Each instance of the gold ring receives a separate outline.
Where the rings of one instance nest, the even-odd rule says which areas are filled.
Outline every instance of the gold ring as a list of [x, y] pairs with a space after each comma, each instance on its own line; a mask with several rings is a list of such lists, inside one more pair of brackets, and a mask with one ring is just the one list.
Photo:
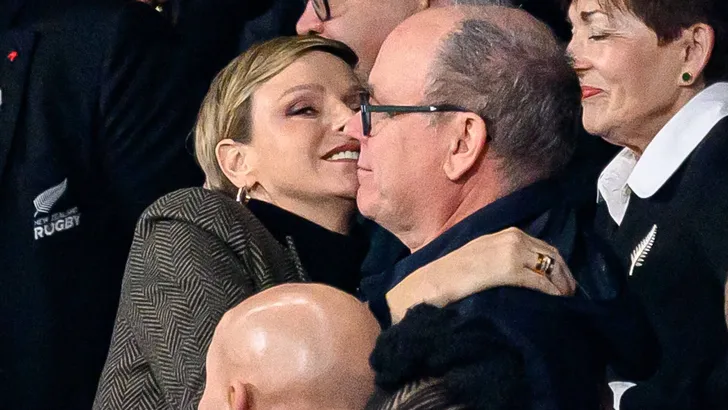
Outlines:
[[542, 254], [538, 253], [538, 259], [534, 270], [535, 272], [547, 277], [550, 277], [553, 271], [555, 264], [554, 259], [549, 256]]

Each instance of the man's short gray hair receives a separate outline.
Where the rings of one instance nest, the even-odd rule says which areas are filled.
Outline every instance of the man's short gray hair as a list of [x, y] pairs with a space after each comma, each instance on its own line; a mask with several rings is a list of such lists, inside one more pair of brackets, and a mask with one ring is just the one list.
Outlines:
[[576, 142], [576, 124], [580, 111], [580, 87], [576, 75], [569, 65], [563, 49], [545, 24], [528, 16], [489, 18], [488, 12], [479, 13], [477, 17], [470, 15], [444, 40], [431, 72], [431, 84], [426, 94], [427, 104], [455, 104], [474, 111], [485, 119], [489, 138], [489, 155], [493, 154], [503, 162], [501, 171], [515, 189], [561, 171], [572, 157]]

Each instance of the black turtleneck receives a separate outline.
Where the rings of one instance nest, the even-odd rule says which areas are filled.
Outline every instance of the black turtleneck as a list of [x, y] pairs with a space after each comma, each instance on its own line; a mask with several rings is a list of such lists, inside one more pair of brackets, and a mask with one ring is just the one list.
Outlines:
[[367, 251], [367, 242], [363, 234], [354, 229], [350, 235], [343, 235], [329, 230], [308, 220], [269, 203], [252, 199], [247, 205], [250, 210], [262, 223], [282, 246], [288, 248], [292, 242], [306, 272], [313, 282], [323, 283], [337, 288], [351, 294], [355, 294], [361, 278], [360, 269]]

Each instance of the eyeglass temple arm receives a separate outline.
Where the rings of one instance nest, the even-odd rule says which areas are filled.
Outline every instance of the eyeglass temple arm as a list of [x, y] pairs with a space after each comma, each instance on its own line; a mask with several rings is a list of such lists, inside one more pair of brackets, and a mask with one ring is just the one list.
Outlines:
[[365, 105], [367, 111], [372, 112], [434, 112], [438, 111], [438, 108], [434, 106], [406, 106], [384, 105]]

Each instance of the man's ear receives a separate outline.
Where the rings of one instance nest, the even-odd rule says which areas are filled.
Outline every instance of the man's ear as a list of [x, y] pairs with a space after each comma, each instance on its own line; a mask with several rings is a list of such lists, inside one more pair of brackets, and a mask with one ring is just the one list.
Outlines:
[[254, 154], [249, 146], [235, 141], [231, 139], [226, 139], [219, 142], [216, 147], [216, 156], [220, 167], [225, 176], [237, 187], [251, 187], [256, 184], [254, 169]]
[[228, 401], [229, 408], [233, 410], [252, 410], [252, 398], [246, 384], [236, 379], [229, 388]]
[[452, 181], [456, 181], [460, 179], [467, 173], [476, 166], [478, 162], [484, 154], [486, 149], [487, 135], [487, 129], [485, 121], [480, 117], [473, 113], [460, 113], [456, 115], [465, 117], [464, 121], [461, 119], [455, 120], [454, 126], [458, 127], [455, 134], [452, 138], [448, 147], [447, 158], [443, 167], [448, 178]]
[[[712, 27], [704, 23], [698, 23], [682, 31], [682, 42], [685, 48], [683, 65], [680, 79], [679, 80], [681, 85], [692, 85], [696, 80], [702, 74], [710, 59], [715, 45], [715, 33]], [[683, 77], [684, 73], [690, 74], [689, 78]]]

